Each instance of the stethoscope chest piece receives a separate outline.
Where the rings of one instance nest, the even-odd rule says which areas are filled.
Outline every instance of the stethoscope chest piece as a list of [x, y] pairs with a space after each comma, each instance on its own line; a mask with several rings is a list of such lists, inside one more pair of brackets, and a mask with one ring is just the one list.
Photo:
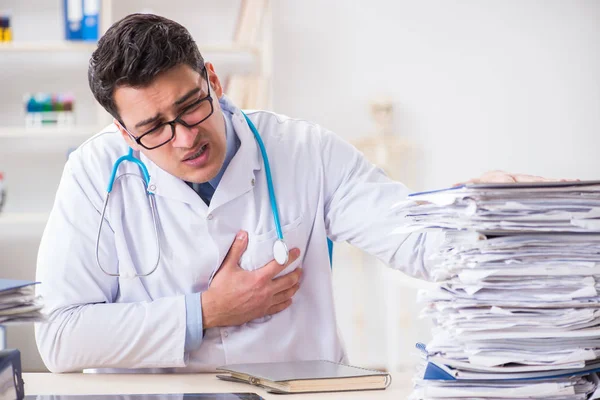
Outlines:
[[279, 239], [277, 239], [274, 243], [273, 248], [274, 258], [277, 263], [281, 265], [285, 265], [288, 261], [289, 257], [289, 252], [287, 246], [283, 240]]

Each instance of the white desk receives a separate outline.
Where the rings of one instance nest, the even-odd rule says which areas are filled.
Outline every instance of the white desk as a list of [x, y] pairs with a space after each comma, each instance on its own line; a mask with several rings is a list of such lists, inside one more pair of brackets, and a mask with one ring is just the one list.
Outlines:
[[[288, 396], [270, 394], [260, 388], [245, 384], [222, 381], [216, 378], [214, 374], [159, 374], [154, 375], [128, 374], [119, 375], [113, 374], [79, 374], [24, 373], [25, 395], [56, 394], [155, 394], [180, 393], [254, 392], [266, 399], [272, 399], [285, 400]], [[339, 399], [355, 399], [394, 400], [407, 398], [411, 390], [411, 374], [401, 375], [393, 375], [392, 385], [383, 391], [344, 392], [295, 395], [289, 398], [294, 400]]]

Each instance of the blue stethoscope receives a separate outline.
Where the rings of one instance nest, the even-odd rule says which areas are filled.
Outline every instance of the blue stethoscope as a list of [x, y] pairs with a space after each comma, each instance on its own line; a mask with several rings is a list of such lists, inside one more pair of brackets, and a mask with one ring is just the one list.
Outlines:
[[[119, 158], [114, 164], [107, 188], [107, 192], [101, 214], [97, 235], [95, 249], [97, 266], [107, 275], [115, 277], [128, 278], [145, 277], [150, 275], [155, 272], [158, 267], [160, 260], [160, 246], [158, 232], [158, 219], [154, 194], [148, 190], [150, 178], [147, 168], [141, 160], [133, 155], [133, 148], [130, 148], [128, 154]], [[156, 242], [157, 254], [156, 262], [152, 269], [147, 273], [141, 274], [125, 271], [121, 274], [117, 273], [111, 273], [104, 269], [99, 260], [99, 246], [102, 227], [106, 210], [111, 192], [115, 182], [125, 176], [132, 176], [142, 179], [147, 193], [152, 216]], [[257, 129], [245, 113], [242, 113], [256, 140], [260, 149], [264, 164], [266, 177], [272, 212], [277, 234], [277, 239], [274, 243], [273, 248], [274, 260], [281, 265], [285, 265], [288, 261], [289, 257], [289, 252], [284, 240], [279, 217], [278, 207], [274, 190], [269, 161], [264, 144]], [[117, 171], [120, 164], [125, 161], [136, 163], [141, 170], [142, 176], [132, 173], [126, 173], [117, 177]]]

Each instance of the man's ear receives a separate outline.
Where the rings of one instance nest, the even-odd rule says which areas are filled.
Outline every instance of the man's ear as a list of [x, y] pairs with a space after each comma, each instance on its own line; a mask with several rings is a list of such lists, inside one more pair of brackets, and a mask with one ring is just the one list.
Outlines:
[[217, 96], [217, 98], [221, 98], [224, 92], [222, 85], [218, 76], [215, 71], [213, 63], [207, 62], [206, 61], [205, 66], [207, 70], [208, 78], [211, 85], [211, 89]]
[[138, 151], [140, 150], [140, 146], [135, 142], [127, 131], [123, 126], [117, 119], [113, 119], [113, 123], [116, 125], [120, 132], [123, 138], [126, 142], [133, 150]]

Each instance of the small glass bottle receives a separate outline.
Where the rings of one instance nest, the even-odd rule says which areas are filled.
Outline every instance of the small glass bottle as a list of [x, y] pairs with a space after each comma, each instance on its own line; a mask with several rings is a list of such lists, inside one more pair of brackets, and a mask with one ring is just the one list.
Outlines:
[[12, 42], [12, 38], [11, 21], [11, 13], [9, 12], [5, 14], [6, 21], [3, 34], [3, 41], [6, 42]]
[[74, 110], [75, 96], [71, 93], [65, 93], [63, 99], [63, 110], [65, 114], [65, 124], [70, 127], [74, 126], [75, 122]]
[[0, 42], [4, 42], [4, 33], [5, 31], [8, 27], [9, 22], [8, 21], [8, 17], [1, 13], [0, 14]]

